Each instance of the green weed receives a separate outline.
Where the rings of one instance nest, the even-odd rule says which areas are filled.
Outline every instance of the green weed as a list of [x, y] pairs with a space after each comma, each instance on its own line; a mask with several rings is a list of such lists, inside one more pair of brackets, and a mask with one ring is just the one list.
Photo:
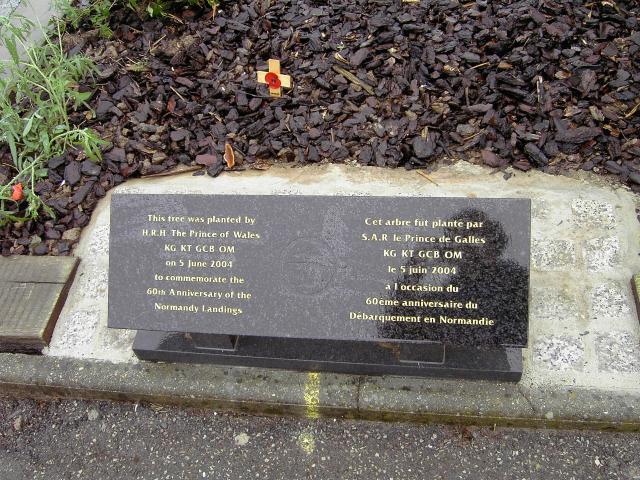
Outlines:
[[[10, 221], [33, 219], [43, 210], [53, 216], [51, 209], [45, 205], [35, 191], [35, 184], [48, 175], [46, 165], [49, 159], [63, 154], [70, 148], [80, 148], [92, 160], [99, 161], [101, 156], [100, 146], [106, 143], [92, 130], [75, 126], [70, 123], [68, 112], [83, 106], [89, 108], [86, 102], [91, 96], [91, 92], [79, 92], [78, 82], [95, 71], [95, 66], [90, 59], [82, 55], [67, 57], [62, 46], [60, 21], [54, 21], [53, 37], [46, 33], [42, 45], [29, 45], [28, 38], [35, 25], [22, 16], [0, 17], [0, 39], [9, 52], [10, 60], [0, 62], [0, 144], [5, 143], [9, 148], [15, 174], [5, 185], [0, 185], [0, 225]], [[24, 199], [11, 198], [16, 185], [22, 186]]]
[[114, 35], [109, 23], [109, 15], [116, 2], [109, 0], [90, 0], [86, 2], [74, 3], [70, 0], [54, 0], [53, 5], [60, 18], [67, 22], [76, 31], [86, 20], [92, 29], [97, 29], [100, 36], [108, 39]]
[[60, 17], [64, 19], [76, 31], [84, 22], [88, 22], [92, 29], [97, 29], [102, 38], [111, 38], [113, 34], [109, 24], [109, 15], [112, 8], [122, 5], [134, 12], [139, 18], [172, 16], [172, 14], [181, 10], [192, 7], [199, 8], [209, 7], [215, 11], [219, 5], [219, 0], [82, 0], [78, 2], [73, 0], [54, 0], [55, 9], [60, 13]]
[[137, 14], [141, 18], [148, 17], [160, 17], [169, 16], [173, 12], [179, 11], [189, 7], [202, 8], [207, 6], [215, 11], [219, 5], [219, 0], [125, 0], [126, 6]]

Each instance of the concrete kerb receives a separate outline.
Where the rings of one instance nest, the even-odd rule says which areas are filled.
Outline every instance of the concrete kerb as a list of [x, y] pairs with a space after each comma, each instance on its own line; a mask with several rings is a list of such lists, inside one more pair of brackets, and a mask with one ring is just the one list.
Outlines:
[[521, 384], [394, 377], [364, 377], [335, 374], [323, 374], [247, 368], [223, 368], [207, 365], [163, 364], [116, 364], [102, 361], [67, 359], [17, 354], [1, 354], [0, 393], [4, 396], [43, 399], [65, 398], [144, 402], [266, 415], [288, 414], [312, 418], [325, 417], [389, 421], [426, 422], [503, 426], [604, 429], [626, 431], [640, 431], [640, 396], [636, 394], [565, 388], [531, 389]]

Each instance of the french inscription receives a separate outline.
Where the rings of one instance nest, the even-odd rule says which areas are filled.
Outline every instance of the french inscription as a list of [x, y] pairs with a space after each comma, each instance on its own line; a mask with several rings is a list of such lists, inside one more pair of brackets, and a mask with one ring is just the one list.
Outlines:
[[[446, 277], [450, 282], [435, 284], [398, 281], [386, 284], [384, 293], [393, 292], [391, 295], [366, 297], [364, 303], [368, 306], [392, 307], [396, 310], [420, 309], [425, 312], [440, 311], [447, 312], [438, 316], [424, 315], [375, 314], [364, 311], [350, 312], [350, 319], [385, 322], [389, 321], [434, 324], [455, 324], [482, 327], [495, 326], [496, 320], [488, 317], [459, 318], [455, 312], [478, 310], [479, 304], [462, 296], [449, 300], [440, 299], [437, 295], [423, 295], [429, 293], [439, 293], [458, 294], [460, 289], [455, 283], [455, 276], [458, 272], [457, 260], [463, 260], [464, 250], [459, 246], [466, 245], [485, 245], [487, 240], [476, 233], [484, 227], [484, 221], [467, 219], [419, 218], [379, 218], [366, 217], [363, 222], [365, 231], [361, 235], [361, 241], [389, 244], [392, 248], [382, 248], [382, 258], [387, 259], [386, 272], [393, 274], [399, 274], [409, 279], [419, 276], [433, 277], [438, 281], [439, 277]], [[461, 233], [454, 236], [429, 234], [442, 228], [456, 230]], [[400, 298], [395, 292], [419, 292], [418, 298]], [[399, 264], [390, 262], [397, 259], [417, 259], [419, 263]], [[404, 245], [426, 244], [429, 248], [402, 248]], [[396, 227], [406, 227], [413, 231], [403, 233], [399, 232]]]

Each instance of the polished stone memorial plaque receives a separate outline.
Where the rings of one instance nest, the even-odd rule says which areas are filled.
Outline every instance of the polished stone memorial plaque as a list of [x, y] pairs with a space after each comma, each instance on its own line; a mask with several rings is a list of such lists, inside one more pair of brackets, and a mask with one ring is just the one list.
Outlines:
[[511, 379], [519, 378], [521, 367], [520, 349], [527, 343], [530, 233], [530, 201], [526, 199], [233, 195], [159, 195], [117, 194], [112, 197], [109, 290], [109, 327], [140, 330], [133, 349], [142, 359], [179, 360], [370, 373], [431, 374]]

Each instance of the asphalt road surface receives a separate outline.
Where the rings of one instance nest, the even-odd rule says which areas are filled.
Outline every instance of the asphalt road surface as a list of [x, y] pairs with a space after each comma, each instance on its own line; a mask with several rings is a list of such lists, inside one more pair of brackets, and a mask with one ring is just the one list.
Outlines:
[[561, 480], [582, 479], [640, 479], [640, 434], [467, 427], [370, 422], [327, 419], [314, 420], [284, 417], [263, 417], [226, 414], [209, 410], [182, 409], [120, 403], [72, 401], [46, 402], [0, 400], [0, 480], [56, 480], [79, 479], [103, 480], [228, 479], [368, 479], [472, 479]]

